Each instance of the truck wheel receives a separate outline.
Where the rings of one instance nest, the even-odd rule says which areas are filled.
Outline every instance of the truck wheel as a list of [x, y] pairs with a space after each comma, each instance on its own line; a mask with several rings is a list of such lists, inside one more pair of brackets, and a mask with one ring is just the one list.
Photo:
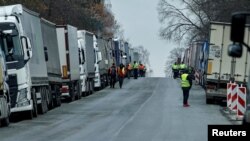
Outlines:
[[85, 92], [82, 92], [82, 96], [85, 97], [87, 94], [87, 89], [88, 91], [87, 87], [88, 87], [87, 83], [88, 85], [87, 80], [85, 80], [85, 85], [86, 89], [85, 87]]
[[32, 120], [34, 117], [34, 110], [29, 110], [31, 111], [28, 111], [24, 113], [25, 115], [25, 117], [28, 117], [26, 118]]
[[10, 122], [9, 121], [9, 117], [5, 117], [7, 118], [2, 119], [0, 125], [0, 126], [5, 127], [7, 127], [8, 126]]
[[39, 112], [40, 114], [44, 114], [48, 111], [47, 96], [46, 89], [45, 88], [41, 88], [40, 90], [41, 96], [41, 105], [39, 105]]
[[55, 93], [54, 100], [55, 106], [59, 107], [60, 105], [61, 107], [61, 101], [60, 92], [60, 88], [57, 86], [55, 86]]
[[86, 92], [86, 96], [89, 96], [90, 94], [90, 82], [88, 80], [86, 85], [87, 87], [85, 88], [87, 88]]
[[246, 120], [244, 116], [242, 123], [242, 125], [249, 127], [250, 127], [250, 123], [246, 122]]
[[81, 95], [82, 97], [81, 92], [81, 84], [82, 83], [78, 82], [77, 89], [77, 91], [79, 99], [81, 99]]
[[31, 112], [33, 113], [33, 117], [31, 117], [29, 118], [32, 119], [34, 117], [37, 117], [38, 115], [37, 102], [37, 100], [35, 90], [33, 87], [31, 91], [33, 102], [33, 110]]
[[92, 80], [90, 84], [90, 94], [93, 94], [94, 92], [94, 81]]
[[54, 103], [53, 98], [50, 87], [49, 89], [46, 90], [46, 92], [49, 97], [49, 102], [48, 106], [49, 110], [53, 109], [54, 107]]
[[70, 87], [70, 92], [69, 90], [70, 94], [70, 97], [68, 98], [69, 102], [75, 101], [76, 96], [75, 91], [75, 86], [73, 85], [68, 86]]

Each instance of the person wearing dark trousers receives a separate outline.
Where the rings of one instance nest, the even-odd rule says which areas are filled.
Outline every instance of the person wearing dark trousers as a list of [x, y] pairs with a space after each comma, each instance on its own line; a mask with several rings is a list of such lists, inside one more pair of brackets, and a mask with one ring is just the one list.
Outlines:
[[137, 79], [138, 77], [138, 68], [139, 66], [137, 62], [135, 61], [134, 60], [133, 69], [134, 75], [134, 79]]
[[118, 75], [119, 85], [121, 89], [122, 87], [125, 74], [125, 69], [123, 64], [120, 64], [119, 68], [118, 69]]
[[188, 70], [183, 70], [183, 74], [181, 76], [181, 85], [183, 93], [183, 107], [189, 107], [190, 105], [188, 104], [189, 92], [192, 86], [192, 76], [188, 74]]
[[140, 77], [144, 77], [144, 73], [143, 75], [145, 66], [141, 63], [139, 65], [139, 71]]
[[132, 67], [130, 63], [128, 63], [126, 68], [126, 72], [128, 79], [130, 79]]
[[175, 62], [172, 66], [173, 77], [175, 80], [178, 76], [178, 72], [179, 72], [177, 63]]
[[111, 67], [109, 68], [110, 82], [110, 88], [114, 88], [115, 86], [116, 79], [116, 75], [117, 69], [114, 63], [113, 63]]

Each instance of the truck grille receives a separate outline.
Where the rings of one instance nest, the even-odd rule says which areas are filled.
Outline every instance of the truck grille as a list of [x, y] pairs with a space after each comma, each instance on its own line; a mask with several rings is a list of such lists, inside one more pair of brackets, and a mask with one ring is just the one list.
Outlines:
[[15, 75], [10, 75], [8, 76], [9, 78], [7, 82], [9, 86], [10, 93], [11, 103], [11, 108], [15, 107], [17, 99], [18, 87], [17, 80], [17, 76]]
[[16, 87], [10, 87], [10, 92], [11, 104], [11, 108], [15, 107], [17, 99], [18, 88]]
[[10, 88], [11, 87], [14, 86], [12, 87], [17, 87], [18, 83], [17, 85], [17, 75], [9, 75], [8, 78], [9, 78], [7, 82]]

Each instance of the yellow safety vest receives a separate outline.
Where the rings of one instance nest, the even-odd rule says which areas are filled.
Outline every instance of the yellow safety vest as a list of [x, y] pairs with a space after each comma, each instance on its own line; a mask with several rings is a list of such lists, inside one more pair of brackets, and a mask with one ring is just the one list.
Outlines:
[[139, 66], [138, 63], [134, 63], [136, 64], [133, 64], [133, 69], [138, 69]]
[[185, 69], [186, 67], [186, 65], [185, 64], [181, 64], [180, 67], [180, 69]]
[[187, 79], [188, 74], [185, 73], [181, 75], [181, 87], [190, 87], [190, 84], [188, 80]]
[[178, 66], [174, 64], [173, 63], [172, 67], [174, 70], [178, 69]]

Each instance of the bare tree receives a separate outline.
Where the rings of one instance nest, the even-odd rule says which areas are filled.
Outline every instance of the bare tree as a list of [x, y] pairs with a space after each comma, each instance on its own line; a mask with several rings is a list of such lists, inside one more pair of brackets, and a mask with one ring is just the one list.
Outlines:
[[159, 19], [162, 24], [160, 31], [160, 36], [164, 39], [178, 41], [178, 42], [183, 39], [187, 39], [189, 42], [193, 40], [198, 40], [207, 39], [209, 34], [210, 21], [230, 22], [232, 12], [246, 10], [250, 10], [250, 7], [246, 5], [250, 5], [250, 0], [178, 0], [180, 5], [177, 6], [172, 3], [177, 1], [164, 0], [160, 0], [158, 7]]
[[106, 9], [104, 2], [104, 0], [0, 0], [0, 5], [7, 5], [19, 3], [23, 4], [27, 8], [39, 13], [40, 13], [40, 15], [48, 20], [53, 22], [57, 24], [70, 24], [79, 28], [80, 29], [84, 29], [104, 37], [105, 38], [109, 38], [113, 37], [114, 31], [113, 33], [113, 29], [115, 22], [115, 20], [113, 15], [110, 11]]

